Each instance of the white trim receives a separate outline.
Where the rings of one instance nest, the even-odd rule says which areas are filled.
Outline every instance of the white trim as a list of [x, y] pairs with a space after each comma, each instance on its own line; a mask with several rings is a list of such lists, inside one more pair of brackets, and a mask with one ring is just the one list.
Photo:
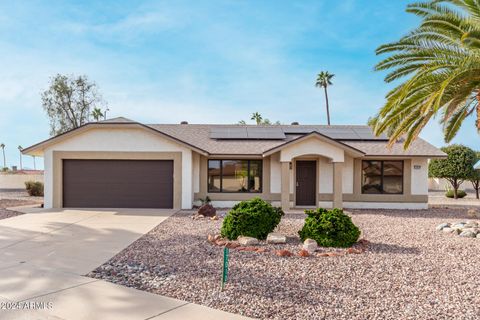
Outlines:
[[399, 202], [343, 202], [344, 208], [357, 209], [394, 209], [417, 210], [428, 209], [428, 203], [421, 203]]

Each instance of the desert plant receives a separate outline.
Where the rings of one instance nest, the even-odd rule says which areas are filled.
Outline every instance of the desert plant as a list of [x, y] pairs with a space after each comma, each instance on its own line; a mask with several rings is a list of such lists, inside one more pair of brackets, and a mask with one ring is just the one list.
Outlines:
[[[445, 194], [446, 197], [449, 198], [453, 198], [455, 197], [454, 192], [454, 190], [450, 189], [448, 189]], [[467, 194], [464, 190], [457, 190], [457, 198], [464, 198]]]
[[240, 236], [248, 236], [260, 239], [266, 239], [268, 233], [272, 232], [279, 223], [284, 213], [280, 208], [274, 207], [269, 203], [259, 198], [255, 198], [248, 201], [243, 201], [234, 206], [228, 213], [224, 219], [221, 229], [221, 235], [231, 240], [235, 240]]
[[211, 200], [209, 196], [207, 196], [204, 198], [199, 199], [201, 203], [202, 206], [206, 204], [210, 204], [211, 202]]
[[445, 178], [451, 185], [453, 189], [454, 198], [457, 198], [456, 193], [462, 183], [470, 177], [472, 176], [474, 169], [473, 167], [477, 159], [476, 154], [472, 149], [462, 145], [454, 145], [456, 144], [441, 148], [447, 155], [447, 158], [443, 159], [434, 159], [430, 161], [428, 171], [429, 169], [429, 177], [440, 178]]
[[328, 210], [321, 208], [314, 210], [304, 210], [307, 216], [303, 227], [299, 232], [300, 237], [303, 241], [308, 238], [315, 240], [320, 246], [329, 247], [350, 247], [357, 241], [360, 235], [360, 231], [357, 226], [354, 225], [350, 217], [343, 212], [343, 210], [335, 208], [336, 209]]
[[27, 192], [30, 196], [43, 196], [44, 194], [44, 185], [42, 182], [36, 181], [26, 181], [25, 184]]

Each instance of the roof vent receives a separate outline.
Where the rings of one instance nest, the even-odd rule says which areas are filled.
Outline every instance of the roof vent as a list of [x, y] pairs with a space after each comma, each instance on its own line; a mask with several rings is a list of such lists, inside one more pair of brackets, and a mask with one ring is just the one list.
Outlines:
[[180, 124], [185, 125], [189, 124], [188, 123], [188, 121], [181, 121]]
[[292, 121], [291, 125], [299, 125], [299, 122], [295, 122], [297, 121], [293, 122]]

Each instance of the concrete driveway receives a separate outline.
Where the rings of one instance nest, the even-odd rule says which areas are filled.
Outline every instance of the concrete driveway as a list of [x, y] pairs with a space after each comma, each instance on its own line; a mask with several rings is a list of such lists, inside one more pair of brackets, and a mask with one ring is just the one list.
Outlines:
[[[174, 210], [144, 210], [140, 209], [108, 210], [59, 210], [23, 209], [29, 213], [0, 221], [0, 319], [173, 319], [242, 319], [242, 317], [190, 303], [121, 286], [100, 280], [83, 276], [100, 265], [174, 213]], [[24, 310], [8, 310], [14, 307]]]

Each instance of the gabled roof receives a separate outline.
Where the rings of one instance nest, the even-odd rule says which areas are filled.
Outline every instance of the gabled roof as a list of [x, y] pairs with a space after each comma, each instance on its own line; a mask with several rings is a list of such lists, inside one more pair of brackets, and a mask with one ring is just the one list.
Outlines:
[[272, 154], [286, 147], [294, 145], [312, 137], [317, 138], [323, 141], [325, 141], [338, 147], [346, 151], [351, 154], [355, 157], [363, 156], [366, 154], [360, 150], [350, 146], [340, 141], [335, 140], [331, 138], [316, 131], [314, 131], [302, 136], [298, 136], [298, 137], [292, 140], [286, 142], [269, 150], [266, 150], [263, 154], [263, 156], [267, 156]]
[[[39, 154], [46, 147], [57, 142], [93, 128], [142, 128], [185, 146], [203, 155], [211, 155], [234, 156], [240, 155], [251, 156], [264, 156], [280, 149], [284, 146], [301, 141], [308, 136], [314, 136], [334, 144], [358, 156], [413, 157], [417, 156], [433, 158], [447, 156], [442, 151], [420, 138], [416, 139], [408, 150], [403, 150], [403, 143], [395, 143], [392, 148], [387, 148], [387, 141], [385, 137], [375, 137], [368, 126], [352, 125], [274, 125], [270, 126], [238, 125], [194, 124], [144, 124], [122, 117], [90, 123], [39, 143], [23, 150], [24, 154]], [[281, 129], [286, 137], [280, 139], [277, 134], [272, 138], [263, 138], [259, 136], [242, 139], [229, 138], [227, 139], [211, 138], [211, 131], [218, 132], [218, 128], [242, 128], [261, 128], [255, 132], [268, 132], [272, 128], [277, 132]], [[264, 137], [273, 137], [270, 133]]]

